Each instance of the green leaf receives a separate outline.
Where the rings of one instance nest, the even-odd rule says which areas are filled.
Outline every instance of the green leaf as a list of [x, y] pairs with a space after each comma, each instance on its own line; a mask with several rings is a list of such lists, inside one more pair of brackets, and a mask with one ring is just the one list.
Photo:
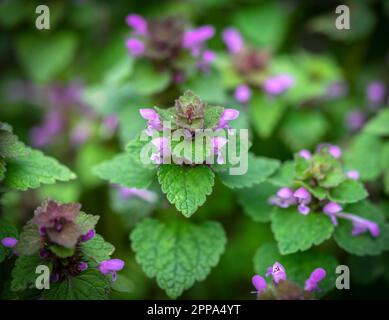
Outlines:
[[193, 91], [197, 95], [201, 97], [203, 101], [206, 101], [210, 103], [220, 104], [225, 103], [227, 98], [225, 90], [223, 86], [222, 79], [220, 75], [216, 72], [212, 72], [199, 76], [195, 76], [187, 80], [181, 87], [182, 91], [189, 90]]
[[109, 277], [103, 275], [98, 271], [94, 269], [89, 269], [74, 277], [70, 277], [61, 282], [52, 284], [50, 290], [44, 290], [43, 298], [46, 300], [106, 300], [110, 292], [110, 281]]
[[382, 110], [378, 115], [368, 122], [364, 128], [364, 132], [380, 136], [388, 136], [389, 134], [389, 124], [388, 126], [389, 120], [389, 111], [386, 107], [386, 109]]
[[348, 179], [343, 182], [339, 185], [329, 191], [329, 199], [332, 201], [342, 203], [352, 203], [357, 202], [364, 199], [368, 196], [368, 192], [364, 187], [362, 183], [354, 180]]
[[47, 248], [58, 257], [63, 258], [67, 258], [73, 256], [75, 252], [75, 248], [68, 248], [57, 245], [51, 245]]
[[224, 108], [219, 106], [209, 106], [205, 108], [204, 115], [204, 126], [207, 130], [207, 128], [212, 128], [210, 129], [216, 128], [219, 122], [221, 116], [224, 110]]
[[331, 237], [334, 230], [334, 227], [327, 215], [312, 212], [305, 216], [299, 213], [295, 207], [285, 209], [275, 208], [275, 209], [271, 216], [272, 230], [277, 241], [279, 250], [281, 254], [290, 254], [299, 251], [304, 251], [310, 248], [314, 245], [318, 245]]
[[43, 245], [43, 240], [39, 233], [37, 225], [36, 225], [30, 221], [23, 227], [23, 230], [21, 234], [20, 233], [20, 238], [15, 249], [18, 254], [21, 255], [32, 255], [38, 251]]
[[313, 270], [320, 267], [326, 269], [326, 276], [319, 284], [320, 291], [317, 295], [322, 296], [335, 287], [336, 277], [335, 270], [338, 264], [337, 260], [332, 256], [326, 253], [310, 251], [300, 252], [284, 256], [280, 254], [275, 243], [268, 243], [261, 246], [256, 252], [254, 258], [254, 267], [255, 273], [264, 276], [268, 267], [273, 265], [276, 261], [282, 264], [286, 271], [288, 279], [298, 284], [302, 288], [304, 288], [305, 282], [309, 277]]
[[292, 186], [294, 181], [294, 161], [285, 161], [287, 162], [283, 163], [275, 173], [267, 179], [270, 183], [276, 186], [281, 187]]
[[275, 50], [281, 45], [285, 37], [289, 22], [287, 11], [279, 3], [271, 2], [267, 2], [253, 7], [249, 7], [238, 10], [233, 20], [233, 24], [242, 32], [244, 37], [247, 37], [250, 41], [259, 46], [268, 48]]
[[29, 288], [33, 285], [35, 285], [36, 278], [40, 275], [36, 273], [36, 267], [39, 265], [47, 265], [50, 270], [50, 266], [47, 261], [42, 260], [38, 255], [28, 256], [22, 255], [17, 258], [15, 265], [12, 271], [12, 275], [11, 290], [14, 291], [20, 291]]
[[98, 165], [93, 168], [94, 173], [98, 175], [101, 178], [107, 180], [111, 183], [118, 184], [126, 187], [133, 188], [131, 187], [140, 188], [147, 188], [151, 183], [155, 174], [155, 170], [150, 169], [140, 165], [134, 158], [131, 154], [127, 153], [123, 153], [116, 156], [112, 159], [104, 162]]
[[82, 242], [80, 245], [80, 249], [83, 255], [88, 259], [94, 262], [99, 263], [102, 261], [110, 259], [110, 256], [114, 253], [115, 247], [108, 242], [105, 241], [102, 236], [96, 234], [93, 238], [86, 242]]
[[270, 98], [264, 94], [254, 94], [250, 101], [250, 109], [251, 115], [250, 119], [258, 135], [262, 138], [267, 138], [271, 136], [273, 132], [280, 120], [284, 112], [287, 105], [283, 99], [278, 97], [274, 98]]
[[278, 189], [279, 188], [266, 182], [259, 184], [254, 186], [250, 188], [237, 189], [236, 191], [238, 203], [242, 206], [245, 213], [252, 218], [255, 222], [266, 222], [270, 221], [270, 216], [272, 211], [274, 207], [268, 204], [268, 201], [270, 197], [275, 195]]
[[224, 251], [226, 242], [226, 237], [221, 225], [215, 222], [208, 221], [200, 225], [196, 225], [182, 221], [175, 221], [169, 224], [164, 224], [154, 219], [146, 219], [137, 224], [130, 237], [132, 242], [132, 247], [135, 252], [137, 261], [142, 267], [148, 277], [155, 277], [159, 286], [166, 291], [167, 295], [172, 298], [176, 298], [182, 294], [184, 290], [188, 289], [197, 281], [203, 281], [210, 272], [211, 268], [218, 264], [220, 256]]
[[23, 142], [19, 141], [18, 137], [14, 134], [13, 133], [3, 129], [0, 129], [0, 157], [7, 158], [17, 157], [25, 155], [27, 152], [25, 144]]
[[134, 284], [129, 278], [119, 274], [117, 274], [117, 278], [115, 282], [112, 282], [112, 286], [111, 284], [112, 289], [118, 292], [129, 293], [134, 292], [135, 288]]
[[311, 112], [295, 111], [288, 114], [288, 115], [282, 125], [281, 132], [281, 136], [285, 142], [290, 148], [293, 151], [297, 151], [303, 149], [309, 149], [317, 144], [322, 139], [328, 128], [328, 122], [323, 116], [323, 115], [317, 112]]
[[80, 230], [81, 234], [83, 234], [83, 235], [87, 233], [92, 229], [94, 229], [99, 220], [100, 217], [96, 215], [87, 214], [83, 212], [80, 212], [77, 216], [75, 221]]
[[77, 39], [74, 33], [62, 31], [53, 33], [41, 32], [34, 32], [22, 35], [17, 42], [17, 52], [22, 65], [33, 80], [40, 83], [47, 82], [52, 79], [65, 69], [71, 61], [77, 45]]
[[258, 157], [251, 154], [249, 154], [248, 159], [248, 163], [247, 172], [242, 175], [231, 175], [228, 170], [218, 173], [220, 179], [227, 187], [232, 188], [239, 188], [250, 187], [256, 184], [263, 182], [272, 174], [276, 171], [280, 164], [278, 160], [262, 157]]
[[369, 134], [364, 134], [364, 133], [356, 136], [354, 140], [348, 149], [344, 153], [343, 159], [346, 167], [351, 170], [356, 170], [360, 173], [360, 177], [362, 181], [371, 181], [377, 179], [381, 171], [380, 165], [380, 156], [382, 148], [382, 143], [380, 138], [376, 136]]
[[67, 181], [75, 178], [77, 176], [66, 167], [62, 165], [55, 159], [44, 155], [41, 151], [27, 148], [28, 154], [22, 157], [12, 158], [8, 159], [7, 164], [7, 173], [5, 179], [5, 184], [9, 187], [24, 191], [31, 188], [36, 188], [43, 184], [50, 184], [55, 183], [56, 180], [63, 181]]
[[387, 143], [383, 146], [381, 156], [381, 166], [384, 172], [384, 190], [386, 194], [389, 194], [389, 143]]
[[[18, 233], [16, 228], [9, 222], [5, 220], [1, 219], [0, 220], [0, 240], [4, 238], [9, 237], [18, 238]], [[5, 248], [1, 243], [0, 245], [0, 263], [6, 258], [11, 251], [11, 249], [7, 248]]]
[[162, 191], [166, 194], [169, 201], [176, 206], [177, 210], [183, 213], [185, 217], [190, 217], [206, 200], [206, 196], [211, 194], [214, 183], [214, 174], [209, 167], [203, 166], [196, 166], [192, 167], [173, 165], [160, 165], [158, 172], [158, 178]]
[[5, 177], [6, 169], [6, 165], [5, 160], [0, 158], [0, 181], [2, 181]]
[[166, 88], [169, 84], [171, 80], [170, 74], [166, 71], [156, 70], [152, 64], [143, 62], [137, 61], [134, 66], [133, 73], [131, 77], [131, 83], [135, 92], [140, 95], [149, 95], [154, 94], [160, 92]]
[[350, 221], [343, 219], [338, 219], [339, 224], [334, 234], [334, 239], [340, 247], [350, 253], [361, 256], [368, 255], [378, 255], [383, 251], [389, 249], [388, 245], [389, 241], [389, 224], [385, 223], [383, 214], [373, 205], [367, 201], [363, 201], [355, 204], [349, 205], [343, 209], [345, 212], [354, 214], [375, 222], [380, 226], [380, 235], [376, 238], [372, 237], [369, 232], [355, 236], [352, 235], [352, 224]]

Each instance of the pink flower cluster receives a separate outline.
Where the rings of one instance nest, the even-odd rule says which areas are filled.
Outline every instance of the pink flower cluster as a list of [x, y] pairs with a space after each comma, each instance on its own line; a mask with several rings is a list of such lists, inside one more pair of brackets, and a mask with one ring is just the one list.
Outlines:
[[[320, 290], [318, 286], [319, 282], [323, 280], [326, 276], [326, 271], [322, 268], [315, 268], [305, 283], [304, 290], [308, 292], [318, 291]], [[274, 285], [278, 285], [281, 281], [286, 281], [287, 277], [285, 269], [280, 262], [275, 262], [272, 266], [268, 267], [265, 277], [272, 276], [273, 281]], [[263, 292], [267, 289], [267, 284], [265, 280], [262, 276], [258, 275], [254, 275], [252, 279], [252, 283], [256, 289], [256, 293], [259, 294]]]
[[[206, 42], [214, 36], [215, 32], [214, 27], [209, 25], [205, 25], [197, 28], [184, 31], [181, 41], [181, 49], [189, 51], [192, 56], [198, 59], [197, 64], [198, 69], [206, 71], [211, 64], [216, 58], [216, 54], [205, 47]], [[152, 37], [150, 34], [148, 23], [142, 16], [135, 14], [131, 14], [126, 17], [127, 25], [132, 28], [133, 36], [126, 41], [126, 47], [131, 55], [136, 57], [145, 56], [147, 49], [147, 43]]]

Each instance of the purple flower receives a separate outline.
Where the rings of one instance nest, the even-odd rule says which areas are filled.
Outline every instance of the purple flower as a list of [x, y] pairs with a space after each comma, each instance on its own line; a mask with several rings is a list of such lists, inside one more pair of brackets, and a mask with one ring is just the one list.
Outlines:
[[351, 130], [358, 130], [363, 127], [364, 124], [366, 120], [366, 118], [365, 114], [361, 111], [352, 111], [348, 113], [346, 119], [346, 123], [347, 127]]
[[11, 248], [15, 247], [18, 242], [19, 241], [15, 238], [11, 237], [6, 237], [2, 239], [1, 242], [2, 245], [7, 248]]
[[148, 120], [148, 126], [146, 130], [146, 133], [150, 136], [152, 136], [153, 132], [154, 129], [158, 131], [162, 131], [162, 125], [161, 121], [157, 112], [153, 109], [147, 108], [149, 109], [141, 109], [139, 110], [141, 115], [144, 119]]
[[126, 41], [126, 46], [129, 51], [130, 54], [134, 56], [141, 56], [144, 54], [145, 50], [145, 44], [140, 40], [136, 38], [131, 38]]
[[363, 233], [368, 232], [374, 237], [378, 237], [380, 234], [380, 229], [377, 223], [350, 213], [346, 213], [342, 212], [343, 208], [338, 204], [334, 202], [330, 202], [323, 208], [323, 212], [328, 215], [331, 219], [332, 222], [336, 227], [338, 223], [336, 218], [341, 218], [346, 219], [351, 221], [353, 226], [352, 233], [353, 237]]
[[293, 195], [296, 198], [298, 205], [299, 203], [298, 210], [301, 214], [306, 215], [310, 212], [310, 208], [307, 206], [311, 201], [312, 198], [311, 195], [307, 189], [303, 187], [301, 187], [295, 191]]
[[131, 197], [136, 196], [146, 201], [152, 203], [157, 201], [157, 195], [153, 192], [146, 189], [129, 188], [125, 187], [119, 187], [119, 193], [121, 198], [123, 199], [127, 199]]
[[378, 237], [380, 234], [380, 230], [378, 224], [374, 222], [355, 215], [354, 214], [344, 213], [338, 213], [337, 216], [340, 217], [347, 219], [351, 221], [353, 226], [352, 233], [353, 236], [356, 236], [366, 232], [370, 232], [370, 234], [374, 237]]
[[349, 171], [348, 171], [346, 175], [347, 175], [347, 177], [353, 180], [359, 180], [360, 176], [360, 175], [359, 171], [355, 170], [351, 170]]
[[112, 274], [112, 280], [115, 281], [116, 281], [116, 272], [122, 270], [124, 266], [125, 262], [119, 259], [109, 259], [111, 260], [106, 260], [101, 262], [98, 267], [99, 271], [103, 274], [105, 275], [108, 274]]
[[214, 36], [214, 29], [212, 26], [206, 25], [207, 26], [202, 26], [198, 28], [190, 30], [185, 32], [182, 41], [182, 47], [186, 49], [190, 49], [192, 51], [192, 55], [194, 56], [198, 56], [200, 54], [201, 48], [204, 42], [205, 42]]
[[342, 151], [340, 147], [335, 145], [330, 145], [328, 149], [329, 154], [333, 156], [334, 158], [339, 159], [341, 157], [342, 153]]
[[312, 155], [310, 151], [305, 149], [298, 152], [299, 157], [300, 156], [307, 160], [311, 159]]
[[249, 101], [251, 97], [251, 90], [249, 86], [247, 85], [240, 85], [235, 89], [234, 96], [235, 100], [241, 103], [245, 103]]
[[231, 54], [236, 54], [241, 51], [244, 47], [244, 42], [238, 30], [234, 28], [228, 28], [223, 31], [222, 38], [228, 49]]
[[254, 286], [256, 290], [256, 293], [260, 293], [264, 291], [267, 287], [266, 280], [265, 282], [264, 278], [259, 275], [254, 275], [252, 278], [252, 283]]
[[282, 208], [287, 208], [292, 205], [296, 204], [296, 200], [294, 196], [293, 195], [293, 190], [289, 188], [285, 187], [281, 188], [277, 192], [276, 196], [270, 198], [269, 201], [270, 205], [275, 205]]
[[221, 149], [225, 146], [228, 140], [226, 138], [222, 137], [213, 137], [212, 140], [213, 150], [215, 155], [217, 155], [217, 163], [220, 164], [224, 164], [225, 162], [223, 158]]
[[131, 14], [126, 17], [126, 23], [133, 29], [136, 34], [144, 36], [147, 34], [147, 22], [144, 18], [139, 15], [135, 14]]
[[229, 121], [237, 119], [239, 115], [239, 111], [235, 109], [225, 109], [222, 114], [219, 120], [218, 127], [216, 128], [223, 129], [229, 129], [232, 127], [229, 125]]
[[266, 273], [266, 277], [269, 277], [267, 276], [272, 275], [274, 283], [277, 284], [282, 280], [283, 281], [287, 280], [286, 279], [286, 274], [285, 269], [279, 262], [275, 262], [274, 265], [268, 268]]
[[374, 81], [369, 84], [366, 91], [367, 98], [370, 102], [375, 103], [379, 103], [383, 102], [386, 92], [385, 86], [382, 82], [378, 81]]
[[317, 290], [319, 290], [318, 283], [326, 277], [326, 271], [322, 268], [316, 268], [311, 274], [305, 283], [304, 290], [310, 292]]
[[156, 164], [161, 164], [163, 163], [165, 158], [169, 157], [171, 153], [170, 151], [169, 142], [167, 138], [165, 137], [158, 137], [154, 139], [150, 142], [156, 147], [157, 147], [157, 151], [151, 155], [150, 159]]
[[90, 229], [86, 234], [81, 236], [80, 239], [81, 242], [86, 242], [93, 238], [95, 236], [95, 232], [94, 229]]
[[80, 262], [78, 265], [78, 270], [82, 272], [88, 269], [88, 264], [85, 262]]
[[336, 214], [342, 211], [343, 209], [339, 204], [334, 202], [330, 202], [323, 207], [323, 212], [330, 217], [331, 221], [332, 221], [333, 225], [337, 226], [338, 224], [337, 218]]
[[323, 148], [327, 148], [328, 153], [335, 158], [338, 159], [340, 158], [342, 154], [342, 150], [339, 146], [330, 144], [328, 143], [322, 143], [317, 147], [317, 151], [319, 151], [323, 149]]
[[263, 87], [265, 91], [266, 92], [270, 95], [278, 95], [284, 92], [288, 89], [294, 85], [294, 81], [293, 77], [287, 74], [281, 74], [269, 78], [264, 82]]

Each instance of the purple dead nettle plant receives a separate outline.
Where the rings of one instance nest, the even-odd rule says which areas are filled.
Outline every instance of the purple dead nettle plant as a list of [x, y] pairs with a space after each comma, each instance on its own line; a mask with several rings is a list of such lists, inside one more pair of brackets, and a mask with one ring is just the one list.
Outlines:
[[126, 42], [126, 46], [130, 54], [135, 57], [147, 59], [153, 63], [157, 69], [166, 70], [170, 71], [174, 82], [179, 83], [183, 82], [190, 71], [190, 67], [204, 72], [208, 71], [210, 66], [216, 58], [216, 54], [212, 51], [207, 49], [206, 42], [213, 37], [215, 32], [213, 27], [209, 25], [201, 26], [197, 28], [189, 29], [184, 20], [179, 17], [170, 17], [158, 19], [146, 19], [136, 14], [129, 14], [126, 19], [127, 24], [132, 30], [132, 35]]
[[[154, 151], [150, 157], [151, 162], [158, 165], [162, 164], [171, 163], [171, 157], [173, 153], [173, 148], [172, 143], [175, 136], [180, 137], [184, 137], [185, 141], [195, 142], [196, 137], [209, 138], [211, 149], [211, 158], [216, 155], [217, 159], [216, 161], [219, 165], [225, 163], [222, 150], [228, 142], [227, 137], [217, 135], [221, 133], [226, 129], [229, 135], [234, 133], [229, 122], [239, 117], [239, 111], [234, 109], [223, 109], [220, 113], [219, 119], [213, 128], [205, 128], [204, 123], [205, 109], [214, 107], [208, 106], [197, 96], [190, 91], [186, 91], [183, 96], [176, 100], [174, 107], [170, 108], [168, 112], [171, 116], [171, 121], [163, 121], [157, 111], [153, 109], [140, 109], [140, 114], [147, 122], [146, 135], [154, 137], [151, 141]], [[191, 159], [185, 159], [185, 164], [192, 164]], [[160, 136], [161, 132], [165, 135]], [[170, 133], [165, 136], [166, 132]]]
[[[94, 227], [98, 220], [98, 217], [86, 214], [80, 211], [81, 205], [77, 203], [62, 204], [52, 200], [46, 200], [34, 211], [34, 216], [26, 225], [18, 242], [14, 244], [14, 249], [17, 254], [21, 256], [26, 255], [32, 255], [36, 250], [44, 263], [49, 263], [52, 267], [50, 282], [59, 282], [69, 277], [74, 277], [87, 270], [91, 267], [96, 268], [103, 274], [112, 274], [113, 280], [116, 280], [116, 272], [123, 268], [124, 262], [119, 259], [100, 261], [95, 260], [93, 252], [89, 252], [93, 247], [86, 247], [83, 245], [96, 237]], [[33, 240], [34, 246], [30, 245]], [[90, 228], [86, 231], [85, 227]]]
[[[380, 236], [380, 230], [378, 224], [374, 222], [351, 213], [345, 213], [341, 205], [327, 198], [317, 199], [308, 189], [308, 185], [295, 188], [287, 187], [283, 187], [278, 190], [275, 196], [269, 197], [269, 204], [282, 208], [288, 208], [292, 206], [297, 206], [297, 211], [303, 215], [307, 215], [314, 211], [320, 211], [329, 217], [334, 226], [338, 226], [338, 218], [345, 219], [351, 221], [353, 227], [351, 235], [356, 236], [368, 231], [374, 237]], [[315, 180], [314, 185], [317, 185], [317, 177], [325, 178], [325, 173], [321, 172], [322, 168], [325, 167], [331, 158], [315, 158], [318, 153], [327, 154], [331, 156], [336, 166], [336, 170], [339, 170], [340, 166], [339, 162], [342, 154], [342, 149], [338, 146], [326, 143], [318, 145], [316, 151], [316, 155], [312, 154], [309, 150], [302, 150], [297, 153], [297, 157], [301, 157], [308, 162], [312, 161], [310, 165], [316, 173], [316, 176], [309, 176], [309, 179]], [[360, 177], [358, 170], [349, 170], [342, 173], [336, 171], [338, 175], [343, 175], [343, 181], [348, 179], [358, 181]], [[332, 169], [329, 164], [327, 169]], [[319, 164], [315, 164], [315, 161], [319, 161]], [[326, 172], [331, 174], [334, 172]]]
[[354, 109], [347, 113], [346, 118], [346, 125], [348, 129], [352, 132], [362, 129], [364, 125], [371, 117], [375, 115], [378, 110], [387, 103], [386, 96], [387, 98], [387, 91], [385, 83], [379, 80], [374, 80], [369, 83], [366, 87], [365, 92], [365, 96], [367, 104], [367, 107], [364, 108]]
[[[288, 74], [267, 75], [267, 67], [270, 60], [270, 56], [266, 51], [252, 48], [246, 45], [239, 31], [234, 28], [228, 28], [223, 31], [222, 38], [227, 47], [230, 54], [233, 60], [234, 67], [236, 71], [241, 77], [244, 83], [236, 87], [234, 93], [235, 100], [243, 104], [248, 103], [252, 95], [252, 91], [256, 89], [262, 89], [265, 93], [271, 97], [279, 95], [283, 93], [294, 85], [294, 78]], [[265, 81], [261, 79], [265, 77]]]
[[320, 291], [319, 284], [326, 276], [326, 271], [321, 267], [314, 269], [306, 281], [303, 289], [293, 282], [287, 279], [287, 275], [286, 270], [282, 264], [276, 261], [273, 265], [268, 267], [265, 276], [267, 277], [272, 276], [272, 282], [269, 286], [261, 275], [254, 275], [252, 279], [252, 284], [254, 285], [258, 299], [306, 299], [312, 299], [312, 294], [316, 291]]
[[33, 126], [29, 133], [31, 144], [36, 147], [43, 147], [48, 146], [66, 137], [74, 147], [80, 146], [88, 140], [97, 126], [100, 126], [103, 136], [109, 138], [115, 133], [119, 121], [115, 115], [109, 115], [102, 117], [100, 125], [100, 119], [96, 113], [83, 99], [84, 86], [81, 80], [76, 80], [67, 84], [57, 83], [42, 87], [38, 87], [34, 85], [21, 83], [15, 84], [9, 90], [10, 98], [15, 101], [27, 101], [42, 107], [46, 111], [40, 124]]

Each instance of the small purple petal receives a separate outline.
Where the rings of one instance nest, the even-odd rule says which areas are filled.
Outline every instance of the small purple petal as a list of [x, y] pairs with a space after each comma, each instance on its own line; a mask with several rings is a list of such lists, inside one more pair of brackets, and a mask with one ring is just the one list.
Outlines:
[[87, 232], [89, 233], [85, 233], [87, 234], [81, 236], [80, 239], [81, 242], [86, 242], [93, 238], [95, 235], [95, 231], [92, 229]]
[[2, 239], [1, 242], [2, 245], [7, 248], [11, 248], [15, 247], [18, 242], [19, 241], [15, 238], [11, 237], [6, 237]]
[[298, 202], [304, 204], [309, 204], [311, 200], [311, 195], [309, 191], [305, 188], [303, 187], [299, 187], [294, 193], [293, 195], [296, 199], [297, 197]]
[[205, 42], [208, 40], [213, 37], [215, 32], [213, 27], [208, 25], [206, 26], [202, 26], [198, 28], [190, 30], [185, 32], [183, 37], [182, 44], [183, 48], [187, 49], [191, 49], [193, 55], [198, 55], [199, 51], [199, 49], [203, 44]]
[[310, 151], [305, 149], [298, 152], [299, 157], [300, 156], [307, 160], [311, 159], [312, 155]]
[[305, 283], [304, 290], [310, 292], [317, 290], [319, 290], [318, 285], [319, 282], [323, 280], [326, 276], [326, 271], [322, 268], [316, 268], [311, 274], [309, 278], [307, 279]]
[[78, 270], [82, 272], [83, 271], [87, 270], [88, 268], [88, 264], [85, 262], [80, 262], [78, 265]]
[[293, 197], [293, 190], [289, 188], [285, 187], [281, 188], [277, 191], [277, 196], [283, 199], [288, 199], [292, 197]]
[[294, 85], [294, 81], [293, 77], [287, 74], [282, 74], [275, 76], [271, 77], [264, 81], [263, 87], [266, 93], [270, 95], [278, 95], [284, 92]]
[[334, 214], [342, 211], [343, 210], [341, 206], [337, 203], [335, 202], [331, 202], [327, 204], [323, 207], [323, 212], [327, 214]]
[[222, 38], [228, 49], [231, 54], [236, 54], [241, 51], [244, 47], [244, 42], [238, 30], [234, 28], [228, 28], [223, 31]]
[[329, 154], [333, 156], [334, 158], [339, 159], [341, 157], [342, 153], [342, 151], [340, 147], [335, 145], [329, 145], [328, 150]]
[[310, 208], [304, 204], [300, 204], [298, 207], [299, 214], [300, 213], [302, 214], [305, 215], [309, 214], [310, 210]]
[[258, 294], [264, 291], [267, 287], [266, 280], [265, 282], [264, 278], [259, 275], [254, 275], [252, 279], [252, 283], [254, 286]]
[[222, 114], [219, 120], [218, 127], [222, 129], [227, 128], [227, 129], [230, 128], [228, 122], [232, 120], [235, 120], [239, 115], [239, 111], [235, 109], [225, 109]]
[[355, 170], [352, 170], [348, 171], [346, 175], [347, 175], [347, 177], [353, 180], [359, 180], [360, 176], [359, 171]]
[[131, 14], [126, 17], [126, 19], [127, 25], [133, 28], [134, 32], [139, 35], [143, 35], [143, 36], [147, 34], [147, 22], [144, 18], [139, 15], [135, 14]]
[[[271, 274], [273, 278], [274, 283], [277, 284], [282, 280], [285, 281], [286, 279], [286, 274], [285, 269], [279, 262], [275, 262], [273, 266], [271, 268]], [[269, 267], [268, 269], [268, 273], [267, 271], [266, 276], [270, 275], [269, 272]]]
[[141, 56], [143, 55], [145, 51], [145, 47], [144, 43], [140, 40], [135, 38], [131, 38], [126, 41], [126, 46], [129, 51], [131, 55], [136, 56]]
[[241, 103], [245, 103], [249, 101], [251, 97], [251, 90], [249, 86], [247, 85], [240, 85], [235, 89], [234, 96], [235, 100]]
[[378, 81], [374, 81], [368, 85], [366, 92], [367, 98], [370, 102], [375, 103], [382, 103], [384, 99], [386, 92], [385, 86], [382, 82]]
[[122, 270], [124, 266], [124, 261], [123, 261], [120, 259], [111, 259], [109, 260], [105, 260], [100, 263], [98, 268], [101, 273], [104, 274], [112, 273], [118, 271]]

